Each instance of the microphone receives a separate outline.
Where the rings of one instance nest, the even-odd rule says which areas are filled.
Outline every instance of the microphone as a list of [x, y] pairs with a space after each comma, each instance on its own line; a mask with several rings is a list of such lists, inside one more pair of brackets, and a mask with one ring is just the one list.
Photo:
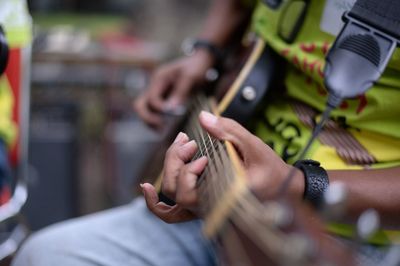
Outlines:
[[327, 105], [331, 108], [335, 108], [346, 98], [352, 98], [361, 95], [371, 88], [376, 81], [380, 78], [390, 59], [399, 41], [391, 36], [345, 13], [343, 17], [345, 24], [328, 53], [324, 70], [325, 79], [324, 83], [329, 93]]

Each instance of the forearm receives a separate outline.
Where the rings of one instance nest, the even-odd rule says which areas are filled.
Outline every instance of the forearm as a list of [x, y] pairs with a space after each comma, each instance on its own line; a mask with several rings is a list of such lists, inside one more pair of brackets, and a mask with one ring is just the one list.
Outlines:
[[394, 168], [371, 170], [336, 170], [328, 171], [330, 182], [340, 181], [346, 185], [348, 191], [347, 208], [348, 214], [350, 218], [354, 219], [365, 210], [369, 208], [373, 208], [377, 210], [381, 217], [383, 225], [392, 227], [394, 226], [399, 227], [400, 221], [400, 167], [394, 167]]
[[241, 30], [246, 25], [249, 20], [250, 15], [253, 7], [243, 5], [242, 1], [238, 0], [215, 0], [210, 9], [206, 20], [203, 28], [199, 36], [199, 38], [208, 40], [220, 47], [225, 47], [230, 41], [237, 32]]

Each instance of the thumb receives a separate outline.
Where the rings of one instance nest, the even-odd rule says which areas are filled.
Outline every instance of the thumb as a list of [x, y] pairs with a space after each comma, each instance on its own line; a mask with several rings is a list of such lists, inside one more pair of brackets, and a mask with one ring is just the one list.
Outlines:
[[177, 82], [176, 86], [169, 97], [166, 104], [166, 108], [169, 109], [174, 110], [172, 109], [178, 108], [183, 105], [188, 97], [193, 86], [194, 81], [190, 78], [185, 77], [181, 77]]
[[200, 123], [203, 128], [213, 136], [221, 140], [226, 140], [232, 143], [238, 150], [242, 154], [246, 153], [247, 149], [251, 148], [254, 144], [253, 141], [256, 137], [235, 121], [231, 119], [226, 118], [218, 117], [208, 112], [202, 111], [199, 116]]
[[143, 183], [145, 184], [140, 184], [142, 191], [143, 192], [147, 207], [151, 210], [153, 211], [155, 207], [159, 201], [159, 198], [156, 190], [154, 186], [148, 183]]

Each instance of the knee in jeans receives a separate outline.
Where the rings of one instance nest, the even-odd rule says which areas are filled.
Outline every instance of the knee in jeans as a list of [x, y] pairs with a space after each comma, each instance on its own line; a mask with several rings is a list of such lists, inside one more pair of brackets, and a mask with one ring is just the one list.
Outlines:
[[13, 266], [28, 265], [24, 262], [28, 262], [32, 263], [38, 258], [49, 252], [49, 250], [57, 246], [61, 245], [61, 241], [60, 236], [58, 232], [53, 230], [49, 230], [45, 230], [39, 231], [35, 233], [28, 237], [24, 242], [18, 251], [14, 259]]

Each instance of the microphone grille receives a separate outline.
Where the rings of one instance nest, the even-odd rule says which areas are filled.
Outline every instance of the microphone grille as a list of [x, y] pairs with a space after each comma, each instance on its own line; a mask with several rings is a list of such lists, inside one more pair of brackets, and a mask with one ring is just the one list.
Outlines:
[[380, 50], [378, 42], [372, 35], [368, 34], [357, 34], [355, 35], [351, 35], [345, 38], [339, 46], [339, 48], [347, 50], [355, 53], [361, 56], [370, 61], [373, 65], [379, 66], [381, 54], [380, 56]]

